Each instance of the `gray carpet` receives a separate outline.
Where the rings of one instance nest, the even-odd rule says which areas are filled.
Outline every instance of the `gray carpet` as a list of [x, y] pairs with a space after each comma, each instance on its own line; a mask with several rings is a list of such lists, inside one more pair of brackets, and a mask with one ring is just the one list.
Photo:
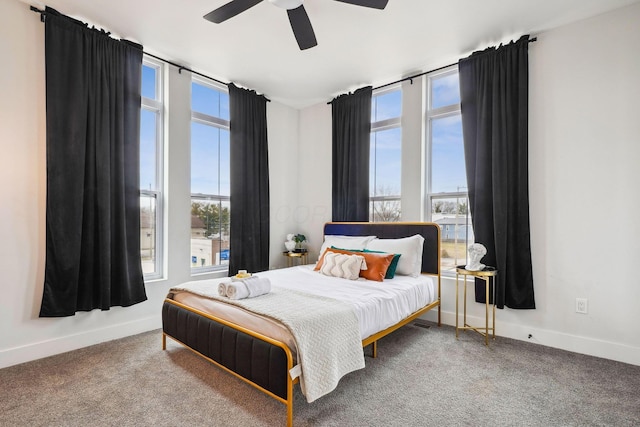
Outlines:
[[[294, 412], [294, 426], [640, 426], [640, 367], [563, 351], [500, 337], [486, 349], [479, 334], [467, 332], [456, 342], [454, 328], [446, 326], [425, 328], [409, 325], [380, 341], [378, 359], [366, 358], [366, 368], [345, 376], [334, 392], [310, 404], [306, 403], [297, 385]], [[285, 406], [217, 368], [170, 339], [167, 351], [162, 351], [160, 330], [146, 333], [0, 370], [0, 426], [276, 426], [285, 424]]]

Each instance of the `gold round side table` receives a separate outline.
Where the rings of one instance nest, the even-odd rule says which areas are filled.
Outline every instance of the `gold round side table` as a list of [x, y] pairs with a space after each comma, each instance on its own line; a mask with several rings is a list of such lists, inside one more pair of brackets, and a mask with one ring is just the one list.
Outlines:
[[[468, 270], [463, 266], [456, 266], [456, 338], [457, 340], [459, 330], [474, 330], [485, 337], [485, 345], [489, 346], [489, 331], [491, 331], [493, 340], [495, 338], [495, 315], [496, 311], [495, 300], [495, 278], [498, 272], [495, 267], [485, 266], [482, 270], [474, 271]], [[484, 327], [470, 326], [467, 322], [466, 316], [467, 308], [467, 276], [471, 276], [475, 278], [482, 278], [485, 282], [485, 323]], [[458, 283], [461, 275], [464, 283], [464, 293], [463, 326], [459, 326], [459, 287]], [[493, 312], [491, 326], [489, 326], [489, 306], [493, 305]], [[490, 303], [489, 293], [491, 282], [493, 285], [493, 304]]]
[[308, 251], [302, 252], [293, 252], [283, 251], [283, 256], [287, 257], [287, 266], [292, 268], [294, 259], [298, 259], [300, 261], [300, 265], [303, 265], [308, 263]]

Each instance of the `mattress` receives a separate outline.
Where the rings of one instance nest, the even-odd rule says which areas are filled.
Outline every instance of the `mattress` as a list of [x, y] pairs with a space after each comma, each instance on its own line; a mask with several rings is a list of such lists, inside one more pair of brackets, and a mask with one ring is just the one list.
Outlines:
[[[313, 269], [313, 264], [256, 273], [259, 277], [268, 277], [273, 287], [289, 289], [338, 300], [350, 304], [353, 308], [358, 320], [361, 338], [364, 339], [397, 323], [437, 299], [437, 277], [422, 275], [418, 277], [396, 275], [394, 279], [386, 279], [381, 282], [370, 281], [365, 279], [349, 280], [322, 275]], [[292, 351], [296, 351], [295, 342], [286, 327], [278, 322], [255, 314], [238, 307], [183, 291], [172, 291], [174, 300], [196, 309], [285, 343]], [[219, 283], [230, 279], [222, 278], [196, 282], [200, 285], [206, 283], [217, 289]]]

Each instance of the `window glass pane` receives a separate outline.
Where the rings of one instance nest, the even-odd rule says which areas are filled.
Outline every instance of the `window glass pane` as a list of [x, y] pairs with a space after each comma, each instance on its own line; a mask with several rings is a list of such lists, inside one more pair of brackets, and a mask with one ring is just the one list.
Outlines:
[[156, 240], [157, 236], [156, 211], [156, 198], [153, 196], [141, 195], [140, 200], [140, 236], [141, 250], [142, 268], [144, 274], [152, 273], [156, 271]]
[[401, 128], [395, 128], [371, 133], [370, 150], [370, 196], [399, 196], [401, 193]]
[[384, 198], [381, 200], [370, 200], [370, 222], [399, 222], [401, 219], [401, 200], [399, 198]]
[[450, 270], [454, 270], [455, 266], [466, 264], [467, 248], [474, 240], [468, 201], [466, 196], [451, 198], [432, 198], [432, 205], [431, 220], [441, 226], [441, 263], [443, 271]]
[[157, 142], [156, 127], [157, 113], [143, 108], [141, 111], [141, 116], [140, 155], [140, 188], [146, 190], [156, 190], [157, 185], [156, 180], [157, 175], [156, 171], [157, 165]]
[[228, 201], [192, 199], [191, 208], [191, 257], [190, 261], [191, 267], [208, 267], [228, 264], [229, 254], [230, 207]]
[[455, 114], [457, 115], [431, 120], [432, 140], [432, 193], [466, 191], [467, 189], [461, 118], [461, 114]]
[[148, 98], [156, 100], [156, 76], [157, 72], [156, 68], [144, 65], [142, 67], [142, 83], [141, 92], [142, 96]]
[[192, 122], [191, 171], [191, 193], [198, 194], [221, 195], [230, 196], [230, 142], [229, 131], [208, 125]]
[[220, 174], [219, 175], [219, 195], [226, 196], [230, 196], [230, 135], [229, 130], [219, 129], [219, 140], [220, 150], [219, 158], [220, 162], [219, 167]]
[[372, 122], [374, 122], [402, 116], [402, 93], [400, 89], [395, 91], [386, 93], [379, 95], [372, 96]]
[[192, 110], [201, 113], [220, 118], [225, 120], [229, 120], [229, 104], [228, 93], [194, 82], [192, 82]]
[[458, 73], [453, 73], [432, 80], [432, 96], [431, 101], [433, 109], [460, 103], [459, 82]]

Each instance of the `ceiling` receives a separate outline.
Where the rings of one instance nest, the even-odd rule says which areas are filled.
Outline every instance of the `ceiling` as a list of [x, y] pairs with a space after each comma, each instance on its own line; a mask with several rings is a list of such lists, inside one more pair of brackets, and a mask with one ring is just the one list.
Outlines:
[[[143, 44], [146, 51], [222, 81], [235, 83], [255, 90], [273, 100], [295, 108], [301, 108], [330, 100], [338, 95], [365, 85], [378, 86], [414, 74], [452, 63], [474, 51], [528, 34], [534, 35], [558, 26], [634, 3], [638, 0], [390, 0], [385, 10], [370, 9], [330, 0], [305, 0], [304, 4], [316, 34], [318, 46], [304, 51], [300, 51], [291, 30], [286, 11], [265, 1], [221, 24], [214, 24], [203, 19], [204, 15], [224, 4], [229, 0], [48, 0], [45, 4], [61, 12], [110, 31], [115, 35]], [[39, 7], [45, 6], [37, 2], [28, 2]]]

